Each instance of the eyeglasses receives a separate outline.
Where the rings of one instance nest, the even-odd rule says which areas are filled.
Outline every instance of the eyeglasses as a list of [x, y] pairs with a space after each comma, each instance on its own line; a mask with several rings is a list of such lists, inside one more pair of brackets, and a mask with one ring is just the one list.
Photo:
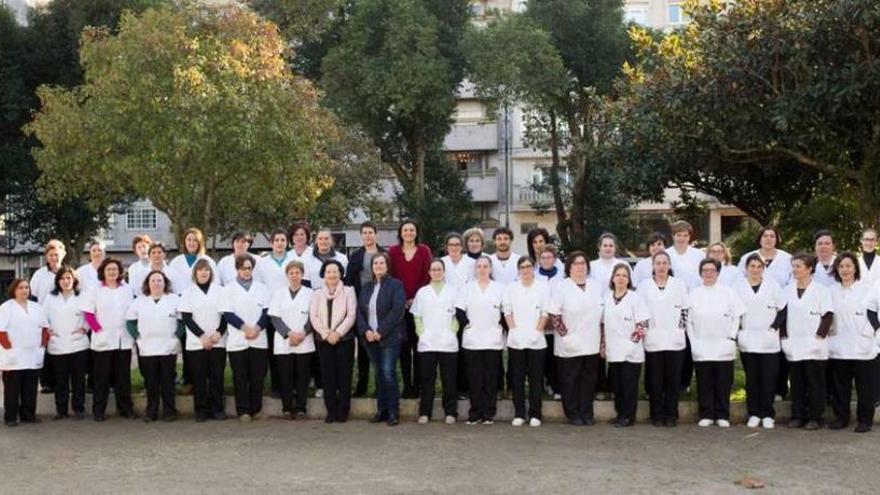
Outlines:
[[447, 247], [461, 247], [462, 245], [461, 243], [455, 242], [451, 242], [447, 244]]
[[238, 269], [241, 271], [251, 271], [252, 269], [252, 267], [250, 266], [243, 266]]
[[526, 269], [532, 269], [533, 267], [533, 265], [529, 263], [525, 263], [519, 266], [520, 271], [521, 270]]

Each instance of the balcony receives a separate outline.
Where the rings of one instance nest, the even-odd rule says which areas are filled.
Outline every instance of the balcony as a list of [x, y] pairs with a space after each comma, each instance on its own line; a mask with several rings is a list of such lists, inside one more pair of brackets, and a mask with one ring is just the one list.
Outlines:
[[444, 142], [444, 150], [449, 151], [498, 150], [498, 131], [496, 123], [492, 122], [490, 123], [476, 123], [456, 124], [452, 125], [450, 132], [446, 135]]
[[515, 211], [532, 211], [541, 208], [536, 208], [536, 206], [541, 206], [549, 209], [553, 207], [553, 199], [551, 191], [543, 192], [538, 192], [528, 185], [513, 185], [513, 197], [512, 205]]
[[472, 198], [474, 202], [498, 202], [500, 195], [499, 193], [501, 186], [497, 170], [493, 168], [486, 171], [482, 174], [466, 175], [466, 185], [472, 194]]

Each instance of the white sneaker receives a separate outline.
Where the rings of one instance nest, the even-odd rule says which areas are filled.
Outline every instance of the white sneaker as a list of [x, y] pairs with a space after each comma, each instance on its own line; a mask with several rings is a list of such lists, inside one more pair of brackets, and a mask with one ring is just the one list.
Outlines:
[[720, 419], [716, 421], [717, 426], [721, 427], [722, 428], [729, 428], [731, 425], [729, 421], [724, 419]]
[[482, 424], [487, 425], [494, 425], [494, 419], [486, 419], [488, 420], [483, 420]]
[[709, 427], [713, 425], [714, 421], [710, 419], [703, 419], [699, 420], [698, 425], [700, 427]]
[[774, 398], [774, 402], [780, 402], [784, 399], [783, 398], [781, 395], [777, 394], [775, 394]]
[[553, 400], [558, 401], [562, 400], [561, 399], [561, 394], [557, 393], [553, 395]]
[[429, 417], [424, 415], [421, 415], [418, 420], [418, 424], [427, 424], [429, 421]]
[[534, 417], [530, 419], [529, 424], [530, 427], [539, 427], [542, 425], [542, 421], [539, 419]]
[[445, 417], [445, 423], [449, 425], [457, 423], [456, 422], [456, 418], [453, 416], [450, 415]]
[[323, 389], [316, 389], [314, 397], [317, 398], [323, 398]]
[[747, 422], [747, 427], [750, 428], [756, 428], [761, 424], [761, 420], [759, 417], [755, 416], [750, 416]]
[[514, 418], [512, 422], [512, 426], [517, 427], [523, 426], [525, 424], [525, 420], [522, 418], [516, 417], [518, 418]]
[[773, 429], [775, 426], [775, 422], [774, 418], [770, 417], [766, 417], [761, 420], [763, 428], [768, 429]]

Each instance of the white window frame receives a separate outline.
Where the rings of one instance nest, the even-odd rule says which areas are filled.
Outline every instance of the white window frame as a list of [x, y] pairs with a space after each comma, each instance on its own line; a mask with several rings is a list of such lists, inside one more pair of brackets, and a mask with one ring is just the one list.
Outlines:
[[[158, 212], [155, 207], [143, 206], [128, 208], [125, 213], [126, 219], [126, 231], [154, 231], [158, 229]], [[152, 216], [152, 226], [150, 226], [149, 220], [149, 216]]]

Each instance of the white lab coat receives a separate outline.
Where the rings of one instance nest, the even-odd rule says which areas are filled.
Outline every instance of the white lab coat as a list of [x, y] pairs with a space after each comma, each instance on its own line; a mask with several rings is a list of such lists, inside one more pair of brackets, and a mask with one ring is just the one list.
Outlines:
[[600, 258], [590, 261], [590, 267], [589, 278], [597, 283], [603, 297], [610, 291], [610, 284], [613, 268], [618, 264], [626, 262], [615, 257], [608, 260]]
[[[300, 287], [295, 298], [291, 298], [289, 283], [288, 286], [276, 291], [271, 300], [269, 308], [269, 315], [280, 318], [292, 332], [305, 333], [305, 329], [309, 319], [310, 302], [313, 294], [313, 289], [304, 286]], [[274, 335], [274, 344], [273, 353], [277, 355], [300, 354], [315, 352], [314, 332], [306, 334], [304, 340], [298, 345], [292, 346], [289, 340], [276, 331]]]
[[499, 284], [506, 285], [514, 282], [518, 280], [518, 271], [516, 267], [520, 255], [510, 251], [510, 256], [505, 260], [499, 259], [496, 253], [489, 255], [491, 262], [491, 271], [492, 279]]
[[880, 279], [880, 256], [875, 255], [874, 261], [873, 261], [869, 270], [863, 258], [863, 254], [860, 250], [858, 257], [860, 269], [860, 280], [867, 283], [872, 288]]
[[751, 353], [774, 354], [780, 352], [781, 348], [779, 332], [771, 328], [778, 312], [784, 308], [786, 304], [785, 293], [773, 277], [765, 275], [756, 294], [746, 278], [739, 280], [734, 289], [745, 306], [745, 312], [742, 318], [741, 329], [737, 337], [737, 343], [741, 352]]
[[279, 260], [275, 259], [273, 253], [270, 252], [256, 259], [256, 263], [253, 276], [254, 280], [264, 285], [271, 295], [281, 289], [288, 287], [288, 282], [286, 277], [285, 268], [290, 259], [286, 252], [283, 258]]
[[458, 300], [455, 306], [466, 312], [469, 322], [463, 331], [462, 348], [469, 350], [502, 350], [504, 346], [504, 339], [503, 332], [500, 322], [502, 307], [503, 287], [499, 282], [491, 281], [485, 290], [481, 289], [478, 281], [474, 280], [466, 285], [458, 294]]
[[876, 334], [867, 317], [868, 308], [876, 311], [876, 291], [868, 282], [859, 280], [846, 289], [839, 283], [831, 287], [831, 292], [834, 315], [834, 330], [828, 337], [829, 358], [833, 359], [850, 360], [872, 360], [877, 357]]
[[690, 291], [689, 296], [691, 303], [687, 333], [690, 340], [692, 354], [694, 362], [713, 361], [731, 361], [735, 360], [737, 347], [736, 339], [740, 324], [740, 319], [747, 309], [733, 289], [716, 282], [712, 287], [703, 285]]
[[418, 352], [457, 352], [459, 348], [457, 334], [451, 330], [456, 311], [456, 306], [459, 296], [459, 290], [452, 284], [446, 283], [438, 294], [431, 285], [421, 287], [417, 292], [410, 310], [411, 314], [422, 319], [423, 333], [419, 336], [418, 347]]
[[673, 245], [666, 249], [666, 253], [670, 256], [671, 265], [673, 270], [673, 275], [684, 282], [688, 289], [692, 289], [701, 286], [702, 282], [699, 271], [699, 263], [707, 257], [702, 250], [689, 246], [683, 255], [679, 255]]
[[62, 294], [54, 295], [50, 293], [43, 306], [49, 327], [55, 334], [49, 340], [47, 351], [52, 355], [64, 355], [83, 351], [89, 349], [89, 339], [86, 333], [79, 332], [80, 329], [86, 328], [81, 307], [83, 303], [83, 295], [72, 294], [65, 298]]
[[[193, 267], [195, 263], [191, 267], [187, 262], [185, 255], [182, 254], [177, 256], [169, 263], [168, 267], [169, 277], [172, 283], [171, 288], [175, 294], [182, 295], [190, 286], [194, 285], [193, 280]], [[203, 259], [207, 260], [213, 273], [212, 284], [220, 284], [217, 266], [212, 258], [206, 255], [201, 255], [197, 257], [196, 261]]]
[[[225, 288], [225, 294], [223, 312], [230, 312], [236, 314], [245, 324], [256, 325], [262, 315], [264, 310], [268, 310], [270, 303], [270, 294], [266, 286], [253, 279], [250, 289], [246, 290], [236, 281]], [[256, 338], [252, 340], [246, 340], [244, 332], [230, 323], [227, 328], [227, 352], [233, 352], [245, 350], [249, 348], [268, 349], [268, 342], [265, 329], [261, 330]]]
[[[206, 336], [210, 336], [216, 333], [221, 324], [223, 308], [225, 301], [225, 288], [217, 284], [210, 284], [207, 294], [197, 285], [190, 285], [181, 296], [178, 313], [191, 313], [193, 320], [203, 331]], [[204, 349], [201, 340], [187, 328], [184, 348], [188, 351], [198, 351]], [[227, 334], [224, 334], [213, 347], [222, 348], [226, 347]]]
[[832, 271], [836, 256], [832, 256], [830, 263], [826, 267], [817, 259], [813, 281], [818, 282], [826, 287], [830, 287], [837, 283], [835, 279]]
[[791, 283], [785, 290], [787, 310], [787, 338], [782, 340], [781, 345], [788, 361], [817, 360], [827, 360], [829, 356], [829, 351], [827, 338], [821, 338], [816, 333], [819, 327], [822, 315], [833, 310], [833, 303], [830, 292], [827, 287], [813, 280], [805, 290], [802, 297], [798, 298], [796, 282]]
[[29, 282], [31, 294], [32, 297], [36, 298], [37, 302], [41, 304], [43, 303], [45, 299], [54, 288], [56, 273], [49, 270], [47, 266], [42, 266], [34, 273]]
[[43, 310], [39, 304], [32, 301], [27, 301], [27, 311], [14, 300], [10, 299], [0, 305], [0, 330], [7, 332], [12, 348], [7, 350], [0, 346], [0, 370], [5, 371], [39, 369], [43, 367], [44, 349], [41, 345], [43, 328], [47, 326], [47, 321]]
[[81, 292], [85, 292], [97, 287], [100, 283], [98, 276], [97, 269], [90, 263], [86, 263], [78, 268], [76, 272], [79, 278], [79, 289]]
[[451, 257], [447, 255], [442, 258], [445, 268], [445, 283], [450, 285], [457, 289], [461, 289], [470, 281], [474, 278], [474, 272], [475, 260], [466, 255], [462, 255], [457, 264], [452, 261]]
[[606, 360], [610, 363], [620, 362], [643, 363], [645, 359], [643, 340], [634, 343], [631, 338], [637, 323], [650, 321], [650, 311], [644, 299], [636, 291], [629, 290], [619, 302], [615, 303], [613, 291], [605, 295], [602, 321], [604, 328]]
[[92, 332], [90, 344], [91, 350], [97, 352], [117, 350], [131, 350], [133, 343], [133, 339], [126, 330], [126, 316], [129, 305], [134, 301], [129, 285], [118, 285], [114, 290], [104, 284], [84, 295], [81, 308], [83, 312], [93, 313], [102, 328], [97, 332]]
[[[235, 254], [230, 254], [220, 259], [217, 266], [219, 281], [221, 285], [226, 286], [235, 281], [237, 277], [237, 271], [235, 268]], [[256, 263], [256, 258], [254, 255], [254, 259]]]
[[[792, 266], [791, 261], [792, 256], [785, 251], [777, 249], [775, 257], [768, 267], [765, 260], [762, 256], [761, 258], [765, 264], [765, 269], [764, 276], [773, 278], [781, 288], [785, 288], [791, 281]], [[743, 255], [739, 260], [738, 267], [743, 275], [747, 276], [747, 268], [746, 263], [748, 258], [753, 254], [757, 254], [761, 256], [759, 250], [754, 250]]]
[[516, 327], [509, 329], [506, 343], [509, 348], [518, 350], [529, 349], [545, 349], [547, 345], [543, 329], [538, 330], [537, 325], [542, 317], [547, 316], [550, 308], [550, 286], [542, 280], [535, 279], [530, 287], [525, 287], [520, 280], [505, 287], [502, 302], [503, 314], [512, 316]]
[[558, 333], [554, 339], [554, 356], [566, 358], [590, 355], [595, 355], [599, 353], [601, 336], [600, 329], [603, 302], [600, 289], [596, 281], [588, 279], [585, 288], [581, 289], [572, 279], [568, 278], [555, 285], [551, 300], [550, 314], [561, 315], [563, 323], [567, 329], [567, 333], [561, 337]]
[[739, 281], [745, 278], [741, 271], [735, 265], [722, 265], [722, 269], [719, 277], [718, 282], [727, 287], [734, 288]]
[[[132, 273], [130, 268], [129, 276], [129, 284], [131, 293], [135, 298], [143, 296], [143, 285], [148, 275], [153, 271], [148, 263], [145, 267], [141, 264], [138, 264], [131, 267], [137, 266], [138, 268]], [[174, 279], [172, 271], [169, 268], [168, 264], [163, 262], [163, 266], [161, 270], [172, 283], [172, 290], [177, 291], [173, 286]]]
[[690, 308], [690, 302], [685, 284], [680, 279], [670, 276], [663, 291], [659, 289], [654, 279], [650, 278], [642, 282], [637, 289], [638, 294], [644, 299], [650, 311], [651, 319], [644, 340], [644, 347], [647, 352], [672, 351], [678, 351], [686, 349], [686, 329], [681, 326], [682, 312]]
[[653, 275], [653, 258], [649, 256], [638, 261], [635, 266], [632, 273], [633, 283], [634, 287], [638, 287], [643, 281], [650, 279]]
[[[323, 264], [322, 260], [314, 255], [314, 249], [309, 256], [304, 258], [307, 273], [308, 277], [304, 277], [304, 280], [309, 280], [312, 289], [322, 288], [324, 286], [324, 282], [320, 275], [320, 270]], [[347, 269], [348, 263], [348, 259], [346, 255], [338, 251], [334, 251], [333, 259], [340, 262], [345, 270]]]
[[136, 341], [139, 355], [143, 357], [172, 355], [180, 352], [180, 342], [176, 334], [178, 323], [178, 310], [180, 299], [178, 295], [170, 293], [162, 295], [160, 299], [154, 300], [152, 296], [143, 296], [138, 298], [129, 306], [126, 316], [126, 320], [136, 320], [138, 325], [138, 337]]

